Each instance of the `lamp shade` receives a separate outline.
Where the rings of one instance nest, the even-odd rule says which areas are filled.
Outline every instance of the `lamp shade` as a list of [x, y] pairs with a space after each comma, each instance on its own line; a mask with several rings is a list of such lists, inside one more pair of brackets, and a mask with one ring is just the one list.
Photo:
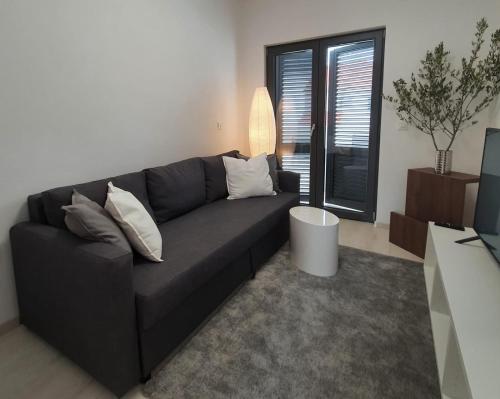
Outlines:
[[252, 157], [263, 153], [272, 154], [275, 152], [276, 144], [276, 123], [272, 103], [268, 91], [266, 87], [258, 87], [255, 91], [252, 102], [249, 120], [249, 138], [250, 150]]

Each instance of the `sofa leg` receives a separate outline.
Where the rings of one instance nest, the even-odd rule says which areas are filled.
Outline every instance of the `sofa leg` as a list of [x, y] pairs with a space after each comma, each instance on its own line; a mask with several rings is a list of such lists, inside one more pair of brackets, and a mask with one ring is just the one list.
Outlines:
[[143, 377], [141, 377], [140, 382], [142, 384], [144, 384], [148, 382], [151, 378], [151, 374], [150, 372], [147, 376]]

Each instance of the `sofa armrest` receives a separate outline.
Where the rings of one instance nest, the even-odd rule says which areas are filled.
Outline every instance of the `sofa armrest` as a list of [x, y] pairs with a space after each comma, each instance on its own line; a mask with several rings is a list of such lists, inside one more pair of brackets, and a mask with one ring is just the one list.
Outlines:
[[289, 171], [279, 170], [278, 171], [279, 187], [282, 191], [294, 193], [300, 193], [300, 175], [301, 174]]
[[111, 244], [86, 241], [65, 230], [46, 225], [31, 223], [20, 223], [12, 228], [10, 232], [13, 260], [21, 322], [69, 357], [117, 395], [122, 395], [139, 381], [141, 376], [136, 326], [135, 301], [132, 279], [133, 254]]

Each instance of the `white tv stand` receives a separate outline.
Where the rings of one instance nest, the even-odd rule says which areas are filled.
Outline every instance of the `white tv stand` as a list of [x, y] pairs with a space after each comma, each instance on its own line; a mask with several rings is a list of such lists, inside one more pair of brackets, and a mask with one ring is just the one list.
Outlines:
[[442, 398], [447, 399], [500, 399], [500, 267], [481, 241], [458, 245], [454, 241], [476, 235], [472, 229], [468, 229], [464, 232], [435, 226], [433, 222], [429, 224], [426, 253], [424, 267], [426, 284]]

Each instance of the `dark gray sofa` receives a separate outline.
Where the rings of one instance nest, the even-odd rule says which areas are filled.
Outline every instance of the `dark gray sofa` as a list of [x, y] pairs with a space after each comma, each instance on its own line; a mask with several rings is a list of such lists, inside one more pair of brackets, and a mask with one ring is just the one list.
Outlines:
[[[274, 197], [262, 197], [231, 201], [226, 200], [225, 172], [221, 156], [190, 159], [165, 166], [93, 182], [49, 190], [28, 198], [30, 221], [18, 224], [11, 229], [11, 241], [21, 322], [65, 354], [119, 397], [139, 382], [148, 378], [152, 370], [180, 343], [237, 287], [248, 278], [288, 239], [289, 227], [288, 210], [299, 203], [299, 175], [290, 172], [278, 171], [281, 193]], [[73, 188], [101, 205], [105, 203], [108, 181], [134, 194], [157, 221], [163, 240], [164, 262], [152, 263], [137, 255], [110, 244], [86, 241], [75, 236], [65, 228], [62, 206], [70, 203]], [[236, 150], [226, 155], [236, 156]]]

